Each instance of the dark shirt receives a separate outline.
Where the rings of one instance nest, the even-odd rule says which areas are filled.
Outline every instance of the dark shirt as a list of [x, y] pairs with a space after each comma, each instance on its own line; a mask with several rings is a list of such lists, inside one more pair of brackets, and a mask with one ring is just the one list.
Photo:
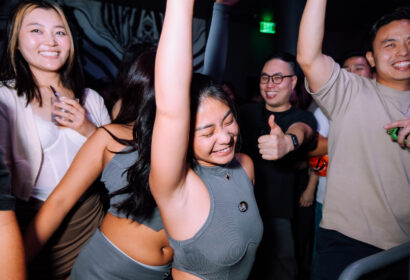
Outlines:
[[272, 113], [275, 117], [275, 121], [285, 133], [292, 124], [298, 122], [306, 123], [316, 132], [317, 124], [312, 112], [305, 111], [292, 107], [288, 110], [283, 112], [272, 112], [267, 110], [264, 103], [254, 103], [252, 104], [247, 104], [240, 108], [239, 120], [241, 131], [241, 139], [240, 148], [241, 152], [248, 154], [253, 160], [255, 167], [255, 195], [262, 218], [282, 218], [291, 219], [293, 215], [293, 193], [296, 181], [297, 173], [297, 163], [306, 159], [306, 154], [307, 150], [313, 149], [316, 144], [314, 139], [308, 141], [303, 144], [295, 151], [289, 153], [282, 158], [274, 161], [262, 159], [258, 147], [258, 138], [263, 135], [269, 134], [270, 130], [268, 119]]
[[9, 210], [13, 210], [15, 205], [15, 198], [10, 194], [11, 190], [10, 181], [10, 175], [8, 170], [3, 161], [3, 155], [0, 149], [0, 211]]

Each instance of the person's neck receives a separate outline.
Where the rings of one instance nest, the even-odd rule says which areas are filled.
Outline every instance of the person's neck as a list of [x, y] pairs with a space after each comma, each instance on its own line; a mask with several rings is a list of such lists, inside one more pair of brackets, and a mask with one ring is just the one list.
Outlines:
[[400, 81], [386, 81], [377, 76], [376, 77], [376, 81], [380, 84], [386, 87], [392, 88], [392, 89], [400, 91], [410, 91], [410, 79]]
[[283, 112], [289, 110], [292, 106], [289, 102], [287, 103], [286, 104], [275, 107], [274, 106], [270, 106], [266, 103], [265, 102], [265, 107], [268, 111], [273, 112], [278, 112], [276, 113]]
[[51, 86], [50, 85], [56, 88], [61, 88], [63, 87], [60, 74], [57, 72], [51, 72], [37, 71], [32, 69], [33, 76], [35, 77], [36, 84], [37, 84], [39, 88], [45, 87], [49, 88]]

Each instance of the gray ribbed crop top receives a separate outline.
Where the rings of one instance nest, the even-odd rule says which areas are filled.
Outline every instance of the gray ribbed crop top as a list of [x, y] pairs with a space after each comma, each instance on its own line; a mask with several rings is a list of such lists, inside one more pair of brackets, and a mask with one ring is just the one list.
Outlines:
[[[116, 154], [107, 165], [102, 173], [101, 180], [110, 194], [126, 186], [127, 180], [126, 169], [136, 162], [138, 155], [138, 151], [134, 151], [130, 153], [120, 154]], [[158, 231], [164, 228], [160, 215], [158, 208], [156, 208], [151, 218], [144, 220], [135, 218], [130, 216], [131, 219], [147, 226], [151, 228], [156, 231]], [[115, 196], [110, 199], [110, 206], [108, 210], [111, 214], [122, 218], [126, 218], [126, 214], [118, 211], [114, 205], [123, 201], [129, 197], [129, 194], [121, 194]], [[126, 151], [126, 148], [122, 151]]]
[[237, 160], [234, 159], [227, 167], [205, 167], [199, 165], [194, 169], [206, 185], [210, 195], [210, 213], [204, 225], [193, 237], [187, 240], [177, 241], [168, 236], [171, 246], [174, 250], [173, 268], [187, 272], [206, 280], [236, 280], [247, 279], [253, 264], [257, 248], [262, 238], [263, 226], [254, 196], [253, 187], [247, 175]]

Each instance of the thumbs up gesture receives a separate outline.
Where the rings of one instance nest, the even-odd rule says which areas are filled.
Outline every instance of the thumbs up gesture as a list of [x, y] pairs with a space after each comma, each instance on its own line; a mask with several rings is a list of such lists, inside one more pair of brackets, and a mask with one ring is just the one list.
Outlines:
[[261, 136], [258, 139], [258, 145], [259, 151], [263, 159], [268, 160], [276, 160], [281, 158], [288, 153], [294, 149], [293, 145], [292, 140], [289, 135], [284, 134], [281, 128], [275, 123], [274, 119], [274, 115], [271, 115], [268, 120], [268, 123], [270, 127], [270, 134]]

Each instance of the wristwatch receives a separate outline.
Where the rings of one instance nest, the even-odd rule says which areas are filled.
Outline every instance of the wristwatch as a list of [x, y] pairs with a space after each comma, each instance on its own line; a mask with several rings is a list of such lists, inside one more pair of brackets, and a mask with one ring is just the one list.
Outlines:
[[298, 138], [296, 137], [297, 136], [291, 133], [285, 133], [291, 137], [294, 147], [294, 151], [295, 150], [297, 149], [299, 145]]

